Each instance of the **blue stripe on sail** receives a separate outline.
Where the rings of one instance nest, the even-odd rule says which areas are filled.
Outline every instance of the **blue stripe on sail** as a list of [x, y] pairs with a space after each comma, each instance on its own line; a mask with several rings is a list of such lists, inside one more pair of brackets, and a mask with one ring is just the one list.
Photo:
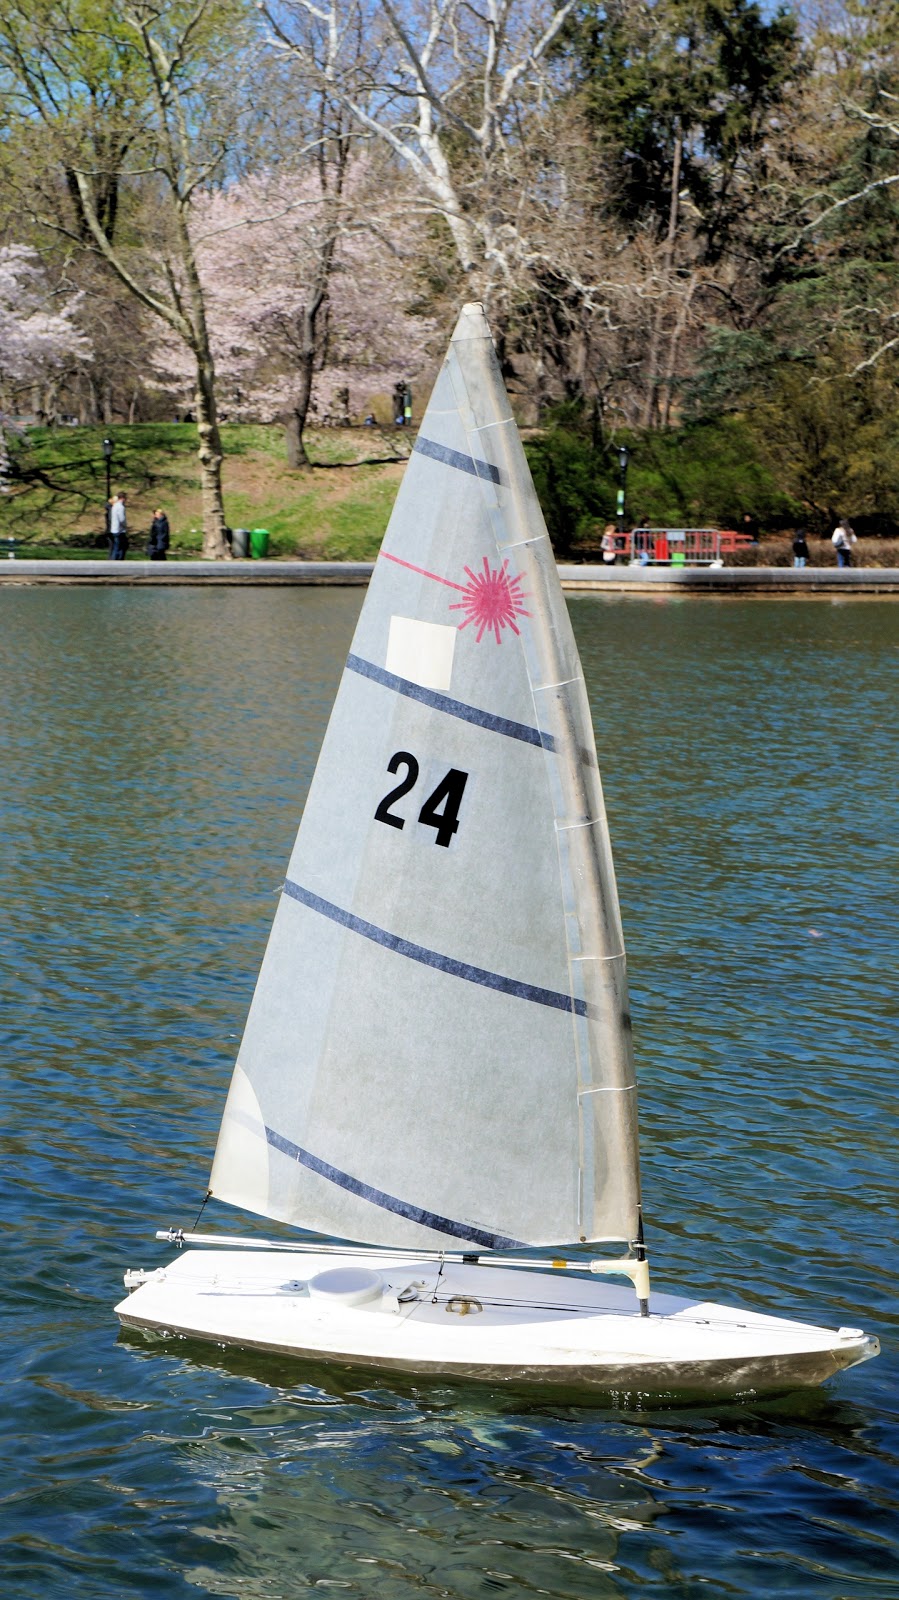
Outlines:
[[473, 724], [551, 751], [555, 748], [553, 736], [540, 730], [482, 710], [396, 675], [351, 653], [347, 660], [347, 668], [398, 693]]
[[473, 1226], [448, 1219], [387, 1194], [366, 1184], [301, 1148], [266, 1126], [265, 1131], [267, 1142], [286, 1156], [347, 1191], [357, 1195], [372, 1204], [435, 1231], [477, 1244], [488, 1249], [520, 1248], [518, 1241]]
[[352, 931], [403, 956], [452, 975], [506, 994], [559, 1010], [584, 1016], [588, 1015], [587, 1002], [567, 994], [533, 985], [464, 963], [406, 940], [364, 920], [288, 880], [284, 883], [284, 894]]
[[490, 463], [470, 456], [449, 447], [419, 436], [413, 447], [414, 451], [483, 479], [487, 479], [497, 484], [501, 483], [501, 474], [498, 468]]

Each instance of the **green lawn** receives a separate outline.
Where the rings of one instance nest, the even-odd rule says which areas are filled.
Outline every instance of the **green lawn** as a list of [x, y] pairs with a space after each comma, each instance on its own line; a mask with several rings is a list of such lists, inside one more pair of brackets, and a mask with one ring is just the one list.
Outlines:
[[[201, 545], [201, 507], [196, 456], [196, 431], [190, 424], [144, 423], [109, 427], [35, 428], [11, 442], [11, 454], [29, 478], [13, 482], [12, 492], [0, 501], [0, 539], [14, 539], [45, 550], [91, 553], [102, 546], [106, 477], [103, 438], [112, 439], [110, 488], [128, 493], [131, 555], [142, 555], [145, 535], [157, 505], [167, 511], [172, 527], [172, 553], [195, 553]], [[312, 431], [307, 437], [307, 450], [314, 464], [310, 470], [290, 471], [286, 465], [283, 429], [276, 426], [227, 424], [222, 427], [226, 516], [231, 527], [268, 528], [272, 555], [354, 559], [372, 558], [380, 543], [402, 475], [402, 458], [408, 453], [409, 438], [360, 429]]]

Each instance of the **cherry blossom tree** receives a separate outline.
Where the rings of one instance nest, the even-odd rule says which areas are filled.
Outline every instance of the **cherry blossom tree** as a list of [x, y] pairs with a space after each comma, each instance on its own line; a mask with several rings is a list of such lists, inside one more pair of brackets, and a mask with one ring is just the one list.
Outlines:
[[76, 323], [80, 295], [54, 294], [37, 252], [23, 244], [0, 247], [0, 389], [6, 410], [10, 408], [16, 391], [24, 385], [31, 385], [55, 376], [90, 356], [89, 342]]
[[[213, 354], [224, 402], [233, 416], [288, 417], [301, 432], [311, 402], [321, 413], [340, 414], [339, 393], [348, 392], [350, 410], [360, 410], [372, 392], [403, 379], [414, 380], [430, 362], [428, 344], [434, 322], [406, 310], [415, 295], [411, 243], [392, 222], [383, 189], [376, 204], [377, 172], [362, 160], [344, 181], [339, 218], [327, 195], [323, 196], [314, 164], [301, 171], [251, 175], [204, 197], [193, 212], [193, 243], [206, 305]], [[156, 364], [169, 381], [184, 388], [189, 374], [182, 345], [168, 338], [157, 347]]]
[[8, 493], [11, 466], [4, 429], [3, 412], [11, 410], [22, 387], [55, 382], [75, 364], [90, 360], [90, 343], [75, 322], [81, 297], [77, 294], [54, 294], [37, 252], [23, 244], [0, 247], [0, 492]]
[[[485, 0], [480, 6], [457, 0], [284, 0], [272, 5], [262, 2], [273, 49], [305, 79], [314, 78], [351, 115], [358, 136], [382, 152], [408, 223], [418, 229], [421, 275], [433, 306], [449, 323], [463, 298], [481, 298], [491, 317], [507, 381], [522, 394], [522, 409], [533, 418], [552, 387], [556, 394], [583, 379], [607, 333], [619, 325], [630, 287], [622, 282], [620, 243], [602, 223], [595, 162], [583, 160], [583, 122], [574, 103], [574, 81], [563, 34], [578, 9], [574, 0]], [[326, 72], [320, 64], [325, 51], [318, 38], [332, 41]]]

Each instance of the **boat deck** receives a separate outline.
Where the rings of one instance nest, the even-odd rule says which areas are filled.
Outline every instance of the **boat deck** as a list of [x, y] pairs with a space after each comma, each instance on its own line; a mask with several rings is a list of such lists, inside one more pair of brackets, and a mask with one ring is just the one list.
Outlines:
[[124, 1326], [281, 1353], [424, 1374], [539, 1384], [553, 1382], [614, 1395], [759, 1394], [819, 1383], [837, 1371], [877, 1353], [877, 1344], [857, 1329], [832, 1330], [670, 1295], [652, 1294], [649, 1317], [641, 1317], [632, 1290], [600, 1279], [472, 1264], [386, 1259], [376, 1254], [355, 1258], [352, 1271], [371, 1281], [355, 1305], [328, 1290], [327, 1283], [341, 1278], [331, 1255], [189, 1249], [164, 1268], [150, 1274], [116, 1309]]

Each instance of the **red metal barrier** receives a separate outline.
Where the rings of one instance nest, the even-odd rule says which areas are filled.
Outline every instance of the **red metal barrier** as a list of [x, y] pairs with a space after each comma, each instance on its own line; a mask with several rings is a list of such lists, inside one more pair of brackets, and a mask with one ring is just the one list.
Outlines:
[[753, 543], [750, 535], [736, 530], [722, 530], [714, 528], [647, 528], [635, 528], [627, 537], [629, 560], [642, 564], [709, 565], [721, 562], [726, 555]]

